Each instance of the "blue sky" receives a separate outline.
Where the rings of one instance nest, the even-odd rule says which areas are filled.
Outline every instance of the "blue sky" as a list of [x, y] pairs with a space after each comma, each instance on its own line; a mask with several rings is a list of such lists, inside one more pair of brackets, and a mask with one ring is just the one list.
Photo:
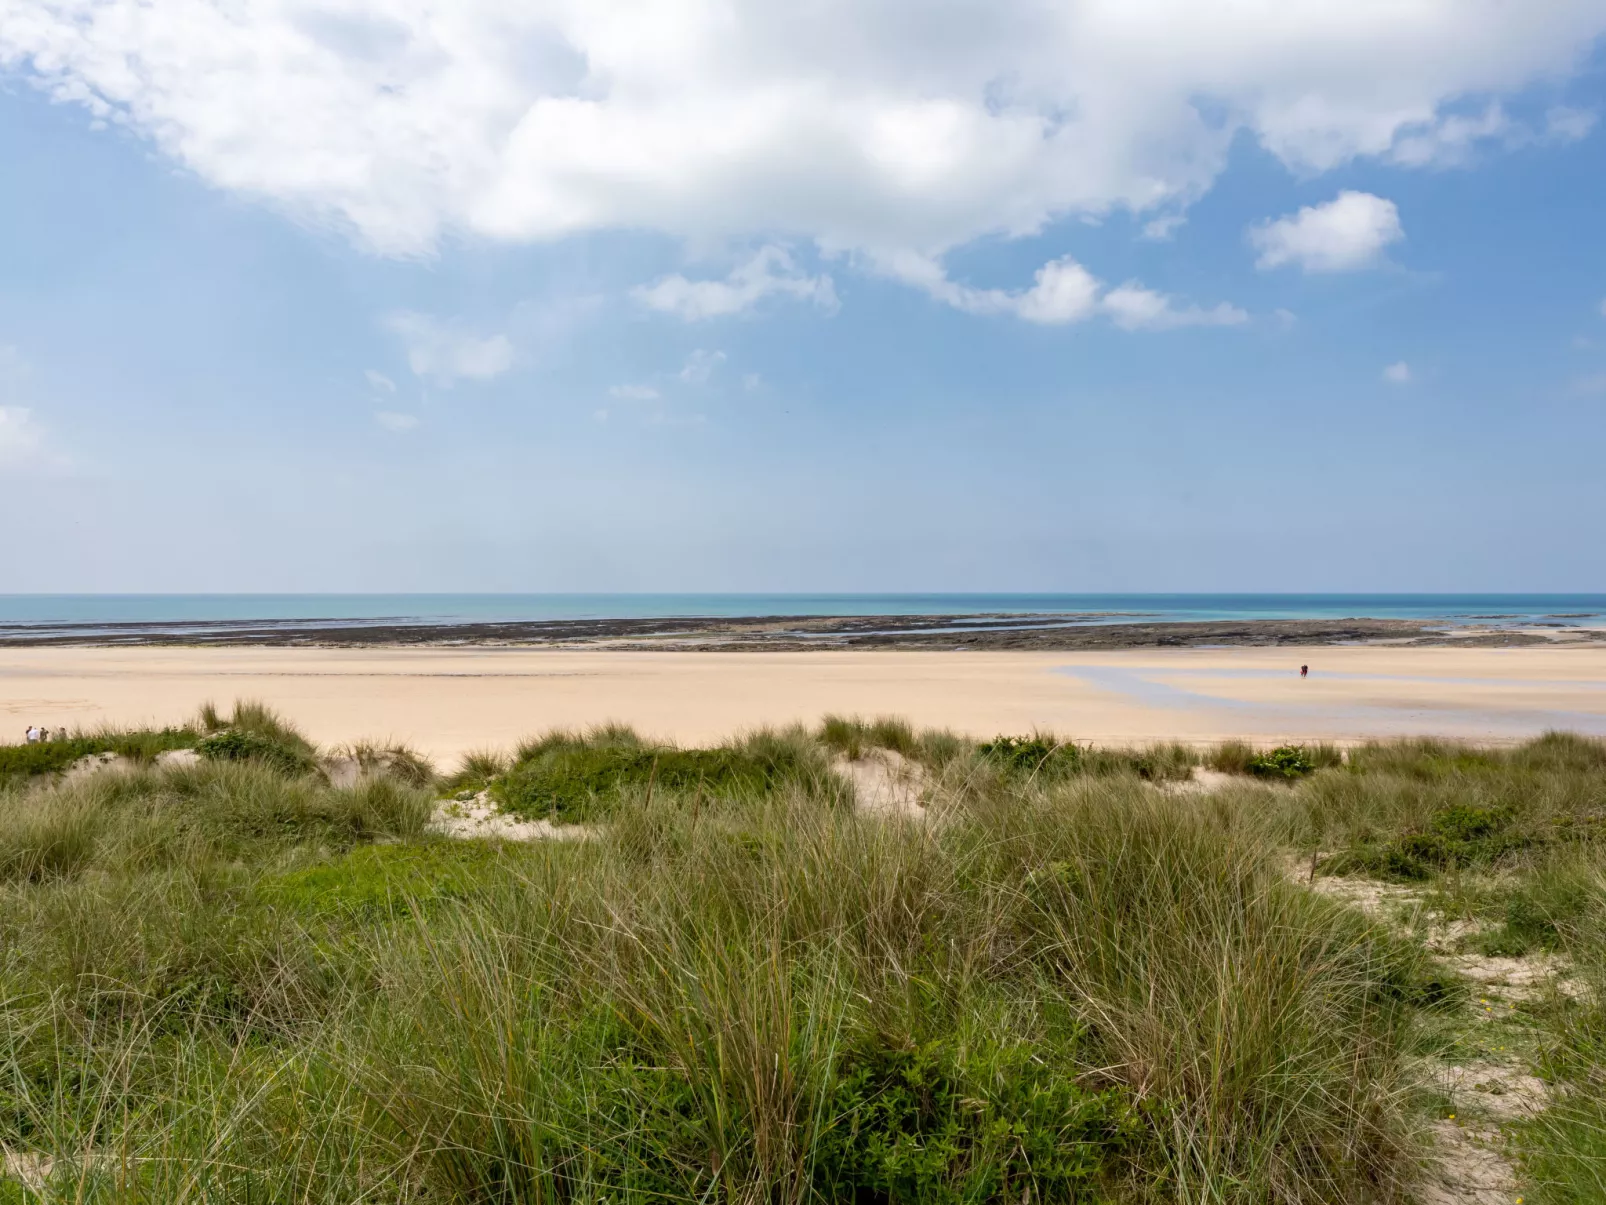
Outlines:
[[0, 591], [401, 590], [1606, 590], [1606, 130], [1606, 2], [1558, 0], [1540, 16], [1489, 3], [1215, 5], [824, 2], [783, 23], [763, 5], [668, 0], [650, 10], [627, 4], [458, 5], [445, 16], [420, 0], [162, 5], [139, 20], [131, 0], [0, 0], [0, 497], [15, 530]]

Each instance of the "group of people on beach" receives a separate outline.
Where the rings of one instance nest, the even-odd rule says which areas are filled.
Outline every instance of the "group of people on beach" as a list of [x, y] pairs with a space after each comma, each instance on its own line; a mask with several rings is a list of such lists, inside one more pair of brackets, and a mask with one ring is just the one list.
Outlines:
[[29, 725], [26, 730], [26, 743], [30, 744], [46, 742], [53, 739], [62, 740], [67, 739], [69, 735], [67, 728], [60, 728], [53, 731], [38, 725]]

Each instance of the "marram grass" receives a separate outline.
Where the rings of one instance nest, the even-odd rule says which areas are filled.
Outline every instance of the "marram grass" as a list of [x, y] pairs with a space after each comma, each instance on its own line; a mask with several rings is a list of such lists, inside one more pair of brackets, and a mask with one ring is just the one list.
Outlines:
[[[335, 788], [317, 768], [260, 756], [9, 786], [0, 802], [0, 1138], [8, 1161], [0, 1201], [213, 1202], [1383, 1202], [1408, 1200], [1425, 1151], [1413, 1035], [1458, 998], [1419, 944], [1294, 881], [1289, 854], [1388, 868], [1374, 852], [1432, 827], [1448, 809], [1507, 800], [1514, 839], [1475, 848], [1524, 899], [1511, 937], [1603, 961], [1599, 900], [1569, 886], [1601, 871], [1591, 820], [1603, 803], [1598, 745], [1552, 741], [1509, 753], [1378, 745], [1288, 784], [1245, 777], [1209, 796], [1170, 787], [1199, 753], [1084, 750], [1053, 774], [1022, 772], [960, 739], [883, 722], [835, 721], [824, 733], [759, 733], [709, 751], [667, 749], [620, 731], [532, 741], [512, 759], [480, 754], [464, 771], [467, 787], [584, 800], [593, 840], [519, 845], [445, 841], [424, 830], [433, 798], [413, 764], [376, 754], [355, 787]], [[1555, 1079], [1580, 1086], [1527, 1144], [1541, 1198], [1570, 1202], [1600, 1169], [1587, 1144], [1599, 999], [1584, 998], [1553, 1016]], [[893, 747], [927, 774], [931, 808], [923, 821], [861, 817], [830, 758]], [[209, 728], [301, 741], [281, 720], [239, 710]], [[1510, 909], [1510, 900], [1467, 896], [1467, 908]]]

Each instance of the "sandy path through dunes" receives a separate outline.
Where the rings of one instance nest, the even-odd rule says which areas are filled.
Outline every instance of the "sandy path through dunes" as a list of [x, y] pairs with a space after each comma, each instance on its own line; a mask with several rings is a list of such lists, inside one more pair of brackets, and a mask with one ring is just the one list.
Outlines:
[[[204, 700], [262, 699], [290, 716], [320, 742], [394, 736], [445, 762], [469, 748], [510, 745], [531, 732], [618, 718], [656, 736], [699, 742], [757, 725], [816, 720], [825, 713], [893, 714], [978, 735], [1044, 729], [1101, 742], [1310, 738], [1348, 740], [1377, 735], [1432, 733], [1488, 740], [1514, 739], [1555, 727], [1606, 735], [1606, 646], [1517, 649], [1365, 647], [1136, 651], [1093, 654], [948, 652], [672, 653], [486, 649], [0, 649], [0, 739], [17, 740], [26, 724], [84, 726], [182, 721]], [[1314, 666], [1309, 680], [1297, 677], [1301, 661]]]

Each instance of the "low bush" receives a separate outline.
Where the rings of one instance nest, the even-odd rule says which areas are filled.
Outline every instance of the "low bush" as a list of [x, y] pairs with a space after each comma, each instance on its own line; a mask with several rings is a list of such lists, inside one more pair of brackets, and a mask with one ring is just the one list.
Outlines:
[[783, 781], [801, 779], [813, 768], [795, 740], [766, 740], [762, 734], [740, 745], [706, 750], [648, 746], [621, 731], [605, 731], [584, 739], [558, 734], [524, 746], [513, 766], [491, 784], [491, 795], [509, 812], [528, 819], [546, 819], [563, 823], [584, 823], [609, 815], [623, 791], [634, 787], [649, 791], [696, 793], [710, 797], [756, 797], [774, 789]]
[[980, 756], [1008, 773], [1041, 777], [1050, 777], [1075, 771], [1082, 761], [1082, 750], [1073, 743], [1061, 742], [1042, 735], [1020, 737], [1002, 735], [977, 746]]
[[1075, 1200], [1098, 1191], [1111, 1169], [1141, 1143], [1142, 1127], [1130, 1097], [1116, 1089], [1088, 1089], [1053, 1068], [1029, 1045], [997, 1047], [985, 1042], [960, 1044], [949, 1040], [902, 1048], [874, 1045], [844, 1053], [821, 1112], [828, 1120], [814, 1151], [814, 1186], [825, 1201], [871, 1200], [955, 1204], [974, 1201]]
[[253, 731], [229, 728], [201, 739], [195, 747], [200, 756], [213, 761], [253, 761], [272, 768], [285, 775], [305, 774], [316, 768], [316, 759], [305, 749]]
[[1280, 746], [1268, 752], [1251, 757], [1246, 764], [1249, 773], [1262, 777], [1290, 779], [1302, 777], [1314, 772], [1317, 767], [1307, 756], [1303, 748], [1298, 746]]

